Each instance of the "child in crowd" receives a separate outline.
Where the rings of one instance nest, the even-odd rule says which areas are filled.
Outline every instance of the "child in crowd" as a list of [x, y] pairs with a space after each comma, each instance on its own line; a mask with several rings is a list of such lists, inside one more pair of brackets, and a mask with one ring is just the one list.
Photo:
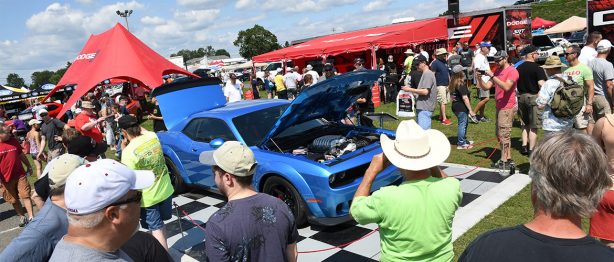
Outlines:
[[464, 68], [460, 65], [455, 65], [452, 70], [453, 73], [450, 80], [449, 87], [449, 91], [452, 96], [452, 109], [458, 120], [457, 139], [457, 149], [465, 150], [473, 148], [473, 141], [467, 140], [466, 136], [468, 124], [468, 118], [475, 119], [475, 114], [472, 110], [470, 100], [469, 102], [470, 92], [465, 81]]

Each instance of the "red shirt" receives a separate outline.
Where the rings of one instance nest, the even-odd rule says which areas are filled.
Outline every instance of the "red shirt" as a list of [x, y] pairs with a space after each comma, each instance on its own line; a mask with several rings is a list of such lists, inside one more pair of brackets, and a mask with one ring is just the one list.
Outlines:
[[516, 92], [517, 82], [519, 78], [519, 74], [517, 70], [513, 66], [509, 66], [503, 70], [499, 70], [494, 74], [498, 79], [504, 82], [511, 80], [513, 81], [513, 85], [511, 89], [505, 92], [502, 88], [495, 84], [495, 93], [496, 109], [510, 109], [516, 107], [517, 103]]
[[611, 241], [614, 241], [614, 190], [608, 190], [604, 195], [597, 208], [597, 212], [593, 215], [590, 221], [590, 230], [589, 228], [590, 235], [594, 237]]
[[2, 163], [0, 166], [1, 179], [3, 183], [6, 183], [12, 179], [21, 177], [27, 175], [23, 167], [21, 159], [22, 151], [21, 146], [15, 137], [11, 137], [8, 141], [4, 142], [0, 142], [0, 163]]
[[101, 143], [103, 140], [103, 136], [98, 124], [97, 124], [92, 128], [91, 129], [86, 131], [82, 130], [82, 127], [86, 124], [91, 122], [95, 122], [97, 119], [92, 117], [87, 114], [87, 112], [83, 112], [79, 114], [78, 114], [76, 118], [75, 119], [75, 126], [76, 128], [82, 135], [90, 137], [96, 141], [97, 143]]

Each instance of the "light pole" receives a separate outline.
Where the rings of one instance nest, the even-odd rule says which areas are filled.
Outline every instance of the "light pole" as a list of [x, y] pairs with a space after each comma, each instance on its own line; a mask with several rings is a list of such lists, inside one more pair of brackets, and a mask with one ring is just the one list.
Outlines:
[[125, 19], [127, 30], [129, 31], [128, 17], [132, 14], [133, 10], [126, 10], [123, 12], [118, 10], [117, 9], [116, 14]]

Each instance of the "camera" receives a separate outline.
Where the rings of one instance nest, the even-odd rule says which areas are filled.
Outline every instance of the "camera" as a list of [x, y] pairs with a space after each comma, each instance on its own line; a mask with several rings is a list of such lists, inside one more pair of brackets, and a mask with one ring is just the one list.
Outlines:
[[478, 70], [480, 69], [476, 70], [479, 74], [484, 75], [486, 74], [486, 71], [484, 70]]

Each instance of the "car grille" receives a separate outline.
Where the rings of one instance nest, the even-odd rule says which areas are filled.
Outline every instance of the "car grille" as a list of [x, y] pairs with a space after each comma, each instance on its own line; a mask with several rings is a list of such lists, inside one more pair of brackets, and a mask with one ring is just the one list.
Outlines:
[[355, 181], [358, 177], [363, 177], [366, 171], [370, 164], [371, 163], [367, 163], [362, 165], [349, 169], [345, 171], [345, 177], [342, 179], [337, 178], [330, 186], [332, 187], [330, 188], [335, 188], [343, 186], [351, 183]]

